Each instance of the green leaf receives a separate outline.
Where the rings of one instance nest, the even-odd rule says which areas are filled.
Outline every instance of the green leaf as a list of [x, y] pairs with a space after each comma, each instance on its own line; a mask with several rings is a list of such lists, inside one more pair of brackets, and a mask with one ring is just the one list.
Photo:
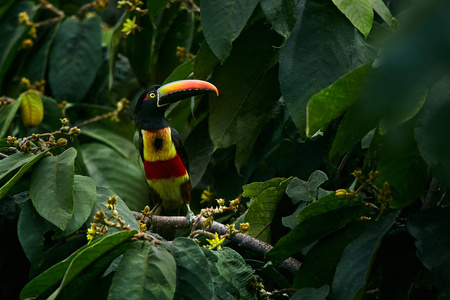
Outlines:
[[332, 291], [333, 299], [356, 299], [361, 298], [365, 290], [365, 286], [371, 269], [372, 264], [382, 240], [387, 231], [391, 228], [395, 221], [396, 217], [396, 213], [392, 213], [381, 218], [379, 221], [371, 220], [363, 233], [346, 247], [342, 255], [342, 258], [337, 266], [332, 286]]
[[97, 71], [100, 67], [102, 54], [101, 45], [102, 35], [101, 22], [99, 17], [88, 17], [82, 20], [72, 17], [66, 19], [62, 24], [55, 38], [50, 54], [48, 76], [49, 85], [56, 99], [62, 99], [74, 102], [79, 102], [84, 98], [95, 78]]
[[340, 208], [348, 206], [352, 206], [358, 204], [363, 204], [355, 199], [345, 199], [347, 198], [342, 199], [336, 196], [335, 193], [331, 193], [326, 196], [310, 204], [303, 209], [297, 216], [297, 222], [300, 223], [304, 221], [313, 217], [318, 216], [327, 212], [340, 209]]
[[[136, 32], [125, 39], [122, 40], [123, 49], [119, 51], [124, 54], [129, 60], [130, 65], [136, 78], [142, 87], [146, 87], [156, 82], [152, 76], [152, 72], [154, 68], [152, 64], [152, 58], [155, 54], [154, 44], [155, 34], [151, 21], [147, 16], [139, 18], [139, 26], [146, 29]], [[119, 42], [122, 35], [121, 26], [115, 28], [115, 33], [117, 29], [117, 42]], [[134, 15], [130, 14], [126, 16], [126, 18], [133, 19]], [[121, 20], [125, 21], [125, 16], [125, 14]], [[120, 22], [116, 25], [119, 26]]]
[[295, 5], [293, 0], [261, 0], [260, 5], [267, 19], [271, 24], [275, 31], [282, 36], [287, 39], [289, 36], [296, 22], [296, 18], [294, 13], [294, 9]]
[[235, 299], [240, 299], [244, 300], [249, 299], [258, 299], [255, 290], [250, 289], [250, 282], [252, 281], [254, 272], [245, 262], [241, 255], [230, 248], [226, 247], [219, 251], [215, 251], [202, 248], [203, 251], [208, 261], [209, 268], [210, 268], [214, 285], [214, 295], [218, 300]]
[[297, 288], [312, 287], [319, 287], [326, 284], [331, 286], [335, 272], [336, 267], [340, 260], [343, 252], [347, 245], [361, 234], [364, 230], [368, 222], [369, 221], [363, 221], [359, 222], [354, 222], [349, 224], [343, 228], [328, 236], [320, 240], [307, 252], [305, 257], [302, 261], [302, 266], [296, 274], [295, 273], [293, 287]]
[[50, 288], [54, 286], [63, 279], [59, 288], [54, 294], [53, 297], [57, 295], [64, 284], [68, 283], [83, 270], [109, 251], [118, 247], [136, 233], [136, 231], [121, 231], [121, 232], [98, 239], [89, 244], [84, 246], [75, 252], [66, 259], [54, 265], [33, 279], [25, 286], [20, 295], [20, 299], [36, 298], [37, 297]]
[[150, 196], [148, 186], [143, 168], [138, 165], [140, 160], [137, 154], [129, 159], [125, 159], [113, 149], [103, 144], [97, 143], [82, 144], [81, 153], [89, 174], [94, 180], [97, 186], [102, 186], [110, 189], [126, 202], [130, 209], [137, 211], [141, 210], [150, 203]]
[[32, 174], [30, 188], [30, 194], [33, 204], [40, 215], [61, 229], [65, 230], [73, 214], [73, 195], [74, 171], [74, 162], [77, 152], [74, 148], [69, 148], [61, 154], [57, 156], [46, 157], [37, 165]]
[[86, 176], [76, 175], [74, 176], [73, 193], [73, 203], [74, 209], [73, 214], [65, 230], [67, 236], [68, 236], [80, 228], [86, 221], [91, 214], [92, 210], [94, 206], [97, 201], [97, 193], [95, 184], [92, 178]]
[[174, 81], [187, 79], [193, 72], [196, 58], [195, 57], [191, 59], [190, 59], [179, 66], [167, 77], [163, 84], [166, 84]]
[[277, 208], [285, 193], [285, 190], [292, 178], [284, 179], [286, 178], [275, 178], [266, 182], [256, 182], [243, 186], [243, 196], [250, 197], [255, 200], [248, 209], [244, 221], [250, 223], [250, 227], [247, 234], [266, 242], [270, 242], [271, 238], [271, 224]]
[[22, 207], [17, 224], [17, 234], [23, 250], [35, 270], [44, 262], [44, 234], [50, 230], [53, 226], [38, 214], [30, 201], [27, 201]]
[[330, 290], [330, 286], [326, 285], [324, 285], [319, 288], [315, 288], [307, 287], [297, 290], [294, 294], [291, 299], [294, 300], [325, 300], [326, 298], [329, 294]]
[[371, 69], [371, 63], [367, 63], [345, 75], [328, 87], [313, 96], [309, 101], [307, 105], [306, 118], [306, 135], [309, 137], [313, 136], [317, 131], [321, 130], [323, 131], [332, 121], [340, 116], [361, 97], [362, 89], [369, 73]]
[[280, 239], [275, 245], [273, 249], [266, 254], [266, 257], [271, 260], [275, 265], [281, 262], [285, 259], [294, 254], [315, 241], [322, 238], [330, 233], [351, 222], [359, 219], [359, 218], [371, 211], [363, 203], [354, 201], [354, 203], [349, 205], [340, 207], [336, 209], [332, 206], [329, 210], [317, 215], [315, 214], [308, 218], [303, 220], [291, 231]]
[[383, 20], [385, 22], [390, 26], [394, 26], [393, 17], [389, 9], [383, 1], [384, 0], [368, 0], [370, 1], [370, 3], [375, 11]]
[[5, 0], [3, 4], [2, 5], [1, 7], [0, 5], [0, 18], [2, 18], [2, 17], [10, 7], [15, 1], [16, 0]]
[[280, 87], [289, 113], [297, 128], [299, 128], [301, 133], [305, 131], [307, 102], [312, 96], [330, 85], [348, 72], [351, 66], [353, 51], [349, 45], [354, 45], [355, 30], [345, 17], [330, 1], [312, 0], [307, 0], [303, 10], [297, 10], [297, 19], [302, 21], [297, 22], [286, 44], [281, 48], [279, 57], [280, 69]]
[[189, 160], [190, 168], [190, 175], [192, 186], [195, 187], [201, 180], [208, 166], [210, 161], [213, 154], [214, 146], [210, 138], [207, 123], [208, 125], [208, 120], [206, 119], [195, 127], [184, 143]]
[[10, 128], [11, 124], [18, 109], [19, 109], [20, 101], [14, 101], [16, 102], [5, 105], [0, 106], [0, 138], [4, 137]]
[[286, 194], [291, 198], [293, 203], [296, 204], [300, 202], [312, 202], [317, 200], [318, 194], [318, 190], [319, 186], [328, 180], [327, 175], [323, 172], [319, 170], [315, 170], [309, 177], [308, 181], [304, 181], [298, 178], [295, 178], [291, 181], [286, 189]]
[[27, 26], [18, 23], [18, 18], [19, 12], [26, 12], [29, 16], [30, 20], [32, 20], [40, 5], [35, 5], [31, 2], [27, 1], [15, 1], [15, 2], [0, 21], [0, 87], [2, 86], [3, 80], [16, 55], [17, 55], [21, 47], [22, 38], [28, 28]]
[[385, 181], [389, 183], [392, 193], [392, 199], [389, 204], [391, 208], [402, 208], [416, 201], [423, 193], [428, 182], [428, 173], [427, 166], [422, 157], [417, 147], [417, 144], [414, 138], [414, 122], [413, 120], [404, 124], [400, 125], [389, 131], [382, 147], [373, 147], [372, 151], [376, 151], [378, 155], [377, 171], [381, 174], [374, 183], [381, 187]]
[[114, 70], [116, 57], [119, 50], [119, 46], [123, 36], [122, 30], [124, 21], [130, 16], [130, 11], [126, 10], [122, 15], [115, 25], [112, 29], [112, 32], [110, 42], [108, 45], [109, 51], [110, 52], [109, 59], [108, 87], [110, 92], [113, 85], [114, 79]]
[[333, 2], [339, 9], [366, 38], [371, 30], [374, 16], [372, 6], [369, 0], [333, 0]]
[[[48, 151], [45, 151], [31, 157], [25, 158], [25, 163], [22, 159], [18, 164], [14, 165], [14, 168], [21, 166], [18, 172], [6, 183], [0, 188], [0, 199], [2, 199], [6, 194], [22, 177], [30, 168], [44, 156], [45, 156]], [[29, 155], [19, 155], [23, 157]], [[5, 173], [3, 174], [9, 174], [9, 172]]]
[[[86, 227], [90, 227], [90, 223], [94, 223], [93, 219], [96, 213], [97, 212], [103, 210], [108, 218], [112, 216], [112, 214], [107, 208], [107, 200], [112, 196], [116, 194], [114, 192], [102, 187], [97, 187], [97, 201], [93, 207], [90, 216], [85, 223]], [[130, 228], [134, 230], [139, 230], [139, 225], [133, 214], [122, 199], [119, 197], [117, 197], [117, 204], [116, 208], [120, 216], [122, 216], [125, 221]], [[106, 235], [114, 233], [119, 230], [115, 228], [110, 228]]]
[[431, 89], [426, 103], [420, 115], [414, 132], [416, 141], [422, 157], [428, 165], [434, 177], [441, 179], [446, 185], [450, 185], [450, 160], [448, 154], [450, 150], [450, 145], [442, 141], [447, 141], [446, 134], [450, 128], [450, 122], [447, 116], [450, 111], [450, 105], [448, 88], [448, 77], [445, 77]]
[[25, 126], [30, 128], [35, 126], [39, 126], [43, 120], [44, 114], [44, 107], [39, 92], [35, 90], [29, 90], [19, 95], [20, 101], [20, 107], [21, 111], [22, 121]]
[[449, 207], [444, 208], [440, 207], [423, 210], [409, 217], [408, 216], [407, 229], [416, 240], [415, 244], [417, 249], [417, 256], [423, 265], [430, 270], [434, 280], [434, 284], [439, 290], [439, 294], [438, 299], [446, 299], [450, 294], [450, 278], [448, 273], [450, 269], [450, 225], [448, 216], [450, 211]]
[[202, 28], [205, 38], [213, 53], [223, 62], [230, 54], [232, 43], [240, 34], [257, 5], [259, 1], [257, 0], [225, 0], [217, 2], [207, 1], [203, 1], [200, 3]]
[[124, 253], [123, 257], [116, 270], [107, 299], [123, 299], [127, 298], [134, 299], [173, 299], [175, 293], [176, 281], [176, 264], [173, 257], [164, 247], [153, 245], [147, 241], [139, 241], [133, 242], [129, 249]]
[[166, 6], [169, 2], [171, 0], [147, 0], [147, 4], [148, 14], [150, 18], [151, 19], [155, 18], [157, 14], [159, 14]]
[[218, 63], [219, 61], [210, 48], [207, 42], [205, 40], [200, 47], [199, 51], [198, 51], [194, 65], [194, 78], [205, 80], [207, 79]]
[[[178, 47], [183, 47], [188, 54], [190, 51], [194, 35], [194, 29], [195, 25], [194, 16], [194, 9], [192, 9], [183, 5], [176, 4], [164, 11], [164, 14], [169, 14], [168, 22], [163, 22], [157, 25], [158, 29], [156, 33], [153, 61], [153, 66], [156, 74], [153, 74], [153, 83], [155, 82], [159, 83], [165, 81], [171, 74], [173, 70], [180, 66], [181, 62], [179, 56], [177, 56]], [[159, 19], [163, 20], [164, 18]]]
[[4, 180], [5, 179], [15, 171], [36, 157], [30, 153], [24, 152], [18, 152], [20, 153], [15, 153], [7, 157], [0, 160], [0, 181]]
[[208, 300], [213, 298], [213, 293], [214, 289], [212, 277], [210, 269], [208, 267], [208, 262], [202, 250], [193, 239], [180, 237], [173, 240], [173, 253], [177, 267], [177, 276], [178, 280], [176, 293], [175, 297], [179, 299], [203, 299]]
[[[229, 147], [235, 144], [237, 148], [236, 159], [236, 165], [240, 171], [246, 164], [256, 141], [264, 125], [267, 121], [270, 112], [276, 104], [280, 95], [278, 87], [278, 68], [273, 64], [277, 54], [277, 50], [273, 48], [273, 44], [280, 37], [270, 32], [265, 26], [253, 27], [243, 33], [235, 43], [235, 47], [233, 53], [220, 68], [214, 71], [210, 81], [216, 85], [220, 92], [220, 97], [210, 97], [209, 133], [216, 149]], [[247, 72], [241, 72], [244, 68]], [[254, 52], [255, 47], [258, 51]]]
[[[108, 267], [115, 259], [119, 259], [126, 249], [130, 247], [131, 243], [123, 243], [104, 254], [84, 269], [69, 283], [61, 290], [57, 297], [58, 299], [105, 299], [109, 288], [110, 280], [108, 286], [103, 286], [99, 284], [106, 275], [104, 274]], [[98, 294], [102, 295], [101, 297], [97, 298]]]
[[136, 157], [137, 151], [133, 143], [128, 139], [114, 131], [113, 131], [111, 127], [97, 123], [85, 125], [82, 129], [81, 134], [88, 136], [97, 140], [109, 146], [125, 158]]
[[85, 248], [75, 256], [74, 256], [67, 269], [60, 285], [56, 291], [52, 293], [48, 299], [55, 299], [60, 294], [62, 289], [73, 280], [85, 269], [93, 264], [104, 255], [118, 247], [138, 232], [134, 230], [132, 231], [123, 231], [107, 236], [101, 238], [96, 241], [96, 243], [92, 243]]

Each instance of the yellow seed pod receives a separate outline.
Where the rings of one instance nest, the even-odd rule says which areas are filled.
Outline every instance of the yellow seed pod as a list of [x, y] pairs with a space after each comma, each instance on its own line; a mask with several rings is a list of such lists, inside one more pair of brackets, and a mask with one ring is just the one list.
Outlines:
[[39, 92], [32, 90], [28, 90], [20, 95], [18, 100], [20, 101], [20, 106], [23, 124], [27, 127], [32, 127], [40, 125], [43, 119], [44, 111], [43, 104]]

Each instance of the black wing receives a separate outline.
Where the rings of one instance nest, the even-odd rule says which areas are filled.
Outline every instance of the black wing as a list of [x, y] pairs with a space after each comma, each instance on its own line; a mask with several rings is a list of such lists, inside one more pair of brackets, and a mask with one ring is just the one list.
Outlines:
[[185, 148], [183, 144], [180, 136], [177, 131], [173, 128], [171, 126], [171, 134], [172, 142], [174, 143], [175, 147], [175, 148], [181, 159], [188, 173], [189, 173], [189, 164], [187, 154]]

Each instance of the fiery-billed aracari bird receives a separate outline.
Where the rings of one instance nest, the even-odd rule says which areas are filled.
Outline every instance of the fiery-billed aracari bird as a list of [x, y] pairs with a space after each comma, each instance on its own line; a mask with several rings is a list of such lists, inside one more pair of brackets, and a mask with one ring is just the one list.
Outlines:
[[182, 80], [166, 84], [162, 86], [154, 85], [144, 92], [139, 98], [134, 111], [134, 118], [136, 129], [139, 134], [139, 148], [147, 179], [154, 208], [160, 207], [159, 215], [172, 216], [180, 214], [180, 209], [183, 203], [187, 204], [190, 213], [189, 205], [191, 200], [191, 181], [189, 175], [189, 166], [186, 152], [179, 135], [176, 130], [170, 127], [164, 116], [166, 110], [169, 105], [183, 99], [202, 94], [214, 92], [218, 95], [218, 91], [215, 86], [207, 82], [199, 80]]

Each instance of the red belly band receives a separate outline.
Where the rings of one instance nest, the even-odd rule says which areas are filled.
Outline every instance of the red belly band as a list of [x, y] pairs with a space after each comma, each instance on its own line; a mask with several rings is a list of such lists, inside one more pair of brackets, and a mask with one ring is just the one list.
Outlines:
[[144, 167], [147, 179], [150, 180], [155, 179], [172, 178], [186, 176], [187, 172], [181, 159], [178, 155], [173, 158], [168, 160], [162, 161], [149, 162], [144, 160]]

